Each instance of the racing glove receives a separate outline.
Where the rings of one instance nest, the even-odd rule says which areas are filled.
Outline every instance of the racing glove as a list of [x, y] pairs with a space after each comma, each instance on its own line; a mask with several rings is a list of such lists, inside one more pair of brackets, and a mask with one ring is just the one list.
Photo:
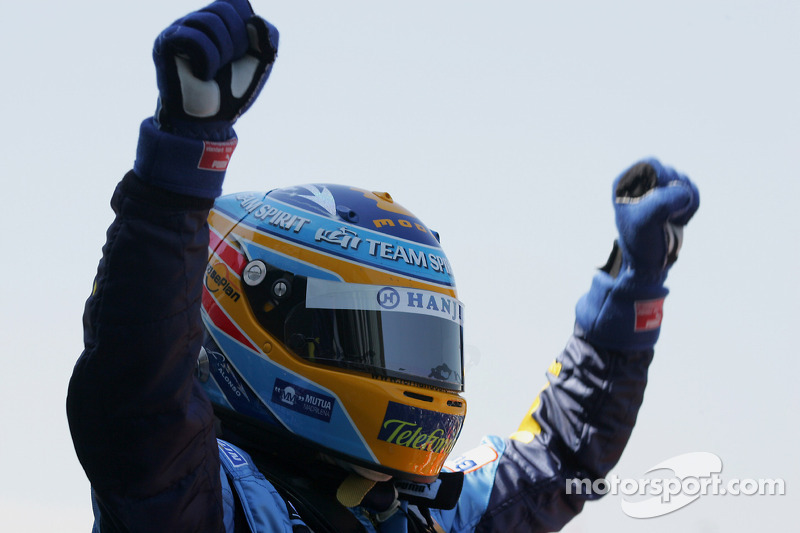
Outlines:
[[178, 20], [160, 34], [155, 42], [153, 52], [159, 95], [155, 116], [144, 121], [141, 126], [134, 171], [143, 180], [173, 192], [206, 198], [219, 196], [227, 166], [237, 141], [233, 126], [237, 119], [252, 105], [269, 77], [277, 52], [279, 35], [277, 29], [255, 14], [247, 0], [219, 0]]
[[699, 207], [699, 193], [697, 187], [685, 176], [653, 159], [647, 159], [636, 164], [623, 173], [614, 181], [612, 197], [618, 236], [607, 264], [596, 274], [589, 292], [580, 299], [576, 307], [576, 334], [599, 347], [622, 350], [638, 350], [651, 349], [658, 339], [663, 311], [663, 303], [668, 291], [664, 286], [668, 271], [677, 259], [683, 237], [683, 229]]

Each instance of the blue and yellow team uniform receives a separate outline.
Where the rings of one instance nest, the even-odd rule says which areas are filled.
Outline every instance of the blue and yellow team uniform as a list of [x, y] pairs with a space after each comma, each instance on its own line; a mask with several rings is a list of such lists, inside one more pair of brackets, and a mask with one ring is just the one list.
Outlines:
[[[321, 184], [221, 198], [214, 207], [236, 139], [232, 126], [256, 99], [270, 73], [277, 54], [278, 30], [254, 14], [247, 0], [220, 0], [173, 23], [156, 40], [153, 56], [160, 90], [156, 116], [142, 123], [134, 170], [125, 176], [111, 199], [115, 214], [84, 315], [84, 351], [72, 372], [66, 411], [77, 455], [91, 483], [96, 532], [284, 532], [551, 531], [560, 529], [592, 496], [567, 493], [566, 480], [603, 478], [618, 461], [634, 426], [660, 326], [666, 275], [680, 248], [682, 229], [699, 206], [698, 191], [687, 178], [651, 159], [634, 166], [615, 181], [612, 198], [620, 234], [613, 254], [576, 307], [575, 334], [546, 372], [546, 381], [518, 430], [508, 438], [489, 437], [470, 453], [447, 461], [467, 412], [463, 391], [463, 307], [457, 299], [452, 273], [435, 234], [386, 194]], [[394, 479], [369, 479], [378, 472]]]
[[[77, 453], [93, 485], [97, 531], [234, 531], [233, 516], [243, 516], [253, 531], [290, 531], [301, 523], [275, 488], [258, 472], [248, 454], [233, 445], [217, 440], [211, 404], [194, 375], [203, 336], [201, 317], [203, 283], [208, 263], [209, 233], [206, 221], [212, 201], [170, 193], [127, 174], [111, 200], [117, 216], [109, 230], [93, 291], [84, 315], [86, 349], [77, 364], [70, 385], [68, 407], [71, 429]], [[518, 431], [506, 439], [488, 437], [475, 451], [449, 461], [443, 469], [464, 472], [463, 489], [453, 510], [431, 509], [432, 518], [444, 531], [556, 531], [582, 509], [586, 496], [566, 495], [566, 478], [602, 478], [618, 460], [632, 430], [643, 393], [653, 349], [603, 350], [586, 341], [580, 321], [574, 336], [547, 372], [547, 384], [538, 396]], [[405, 502], [386, 522], [377, 523], [369, 510], [352, 509], [370, 531], [405, 531], [412, 508]], [[237, 515], [235, 506], [249, 509]]]

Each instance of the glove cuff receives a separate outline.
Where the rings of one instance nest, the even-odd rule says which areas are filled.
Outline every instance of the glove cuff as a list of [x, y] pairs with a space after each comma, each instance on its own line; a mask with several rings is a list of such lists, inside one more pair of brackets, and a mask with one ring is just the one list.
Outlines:
[[636, 277], [634, 272], [629, 270], [615, 278], [603, 271], [598, 272], [594, 277], [590, 291], [580, 299], [576, 307], [576, 317], [575, 334], [598, 347], [617, 350], [651, 350], [658, 339], [663, 311], [663, 302], [669, 291], [661, 284], [644, 283]]
[[187, 138], [163, 131], [158, 129], [153, 118], [147, 118], [141, 125], [134, 170], [141, 180], [164, 189], [181, 194], [205, 198], [215, 198], [221, 194], [226, 169], [238, 140], [233, 132], [231, 138], [221, 142]]

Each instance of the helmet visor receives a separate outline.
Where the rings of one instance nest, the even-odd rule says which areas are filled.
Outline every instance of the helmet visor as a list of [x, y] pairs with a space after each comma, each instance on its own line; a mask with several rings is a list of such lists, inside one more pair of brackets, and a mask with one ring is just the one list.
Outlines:
[[300, 356], [309, 361], [393, 377], [452, 390], [463, 391], [463, 304], [456, 299], [440, 293], [404, 287], [371, 286], [307, 278], [307, 287], [304, 305], [297, 305], [286, 318], [284, 337], [290, 348]]

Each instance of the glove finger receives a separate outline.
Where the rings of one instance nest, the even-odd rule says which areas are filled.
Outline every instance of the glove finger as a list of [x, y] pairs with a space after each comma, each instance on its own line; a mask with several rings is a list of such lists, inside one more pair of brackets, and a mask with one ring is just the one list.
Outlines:
[[664, 165], [656, 158], [647, 158], [641, 162], [648, 165], [653, 169], [655, 176], [655, 186], [666, 186], [673, 182], [682, 178], [683, 176], [677, 172], [674, 168]]
[[[682, 194], [688, 195], [687, 203], [682, 207], [672, 204], [668, 220], [677, 225], [685, 225], [697, 210], [699, 206], [699, 192], [695, 184], [691, 182], [687, 176], [678, 172], [674, 168], [663, 165], [656, 159], [650, 159], [646, 162], [653, 167], [656, 173], [656, 179], [657, 187], [681, 187], [684, 189], [679, 193], [674, 191], [671, 195], [676, 197]], [[676, 202], [678, 198], [673, 198]]]
[[274, 62], [279, 43], [279, 33], [277, 28], [259, 16], [255, 15], [249, 19], [247, 24], [248, 30], [250, 50], [254, 55], [263, 61], [270, 63]]
[[219, 0], [210, 5], [209, 8], [217, 4], [227, 4], [235, 10], [235, 11], [242, 20], [246, 20], [253, 16], [254, 12], [250, 3], [249, 0]]
[[[231, 35], [222, 19], [213, 13], [205, 12], [195, 12], [182, 19], [181, 24], [187, 27], [195, 29], [204, 33], [213, 43], [216, 47], [218, 52], [220, 65], [228, 63], [234, 57], [234, 45]], [[211, 72], [212, 78], [217, 72]]]
[[671, 222], [677, 225], [685, 224], [683, 220], [688, 221], [687, 214], [691, 211], [694, 195], [692, 188], [685, 182], [677, 179], [664, 186], [659, 186], [652, 190], [631, 208], [640, 209], [642, 213], [651, 213], [645, 217], [654, 222]]
[[612, 186], [612, 198], [615, 203], [629, 203], [637, 201], [649, 191], [656, 187], [658, 178], [657, 167], [653, 163], [658, 163], [654, 160], [643, 160], [628, 169], [617, 177]]
[[[641, 161], [628, 169], [615, 180], [613, 187], [613, 199], [615, 204], [645, 204], [640, 207], [650, 211], [655, 218], [668, 219], [678, 225], [683, 225], [687, 223], [699, 206], [699, 192], [697, 188], [686, 176], [667, 166], [662, 165], [657, 159], [650, 158]], [[676, 189], [667, 190], [671, 187], [679, 187]]]
[[689, 197], [688, 201], [684, 208], [676, 210], [670, 215], [669, 220], [674, 224], [682, 226], [688, 223], [699, 207], [700, 196], [697, 186], [685, 176], [678, 174], [678, 178], [673, 182], [673, 186], [681, 187]]
[[643, 196], [648, 192], [659, 186], [665, 186], [674, 181], [686, 178], [670, 167], [662, 165], [656, 158], [647, 158], [635, 164], [624, 172], [614, 181], [613, 188], [614, 199], [618, 202], [620, 198], [636, 199]]
[[[248, 100], [252, 103], [253, 98], [258, 95], [269, 76], [277, 51], [272, 45], [273, 39], [277, 44], [277, 30], [264, 20], [257, 16], [253, 16], [248, 22], [247, 26], [251, 42], [251, 47], [248, 54], [231, 64], [231, 93], [234, 98]], [[251, 103], [247, 103], [240, 109], [239, 113], [243, 113], [250, 107]]]
[[231, 60], [240, 58], [247, 52], [248, 46], [248, 35], [246, 27], [246, 22], [253, 14], [247, 2], [231, 2], [217, 1], [203, 9], [202, 12], [211, 13], [219, 18], [226, 28], [233, 45], [232, 54], [226, 58], [223, 64], [230, 62]]
[[158, 56], [181, 55], [186, 57], [189, 61], [193, 74], [200, 79], [206, 81], [210, 80], [220, 67], [220, 57], [218, 48], [214, 43], [204, 32], [188, 26], [177, 25], [169, 28], [157, 38], [154, 48], [154, 53]]

